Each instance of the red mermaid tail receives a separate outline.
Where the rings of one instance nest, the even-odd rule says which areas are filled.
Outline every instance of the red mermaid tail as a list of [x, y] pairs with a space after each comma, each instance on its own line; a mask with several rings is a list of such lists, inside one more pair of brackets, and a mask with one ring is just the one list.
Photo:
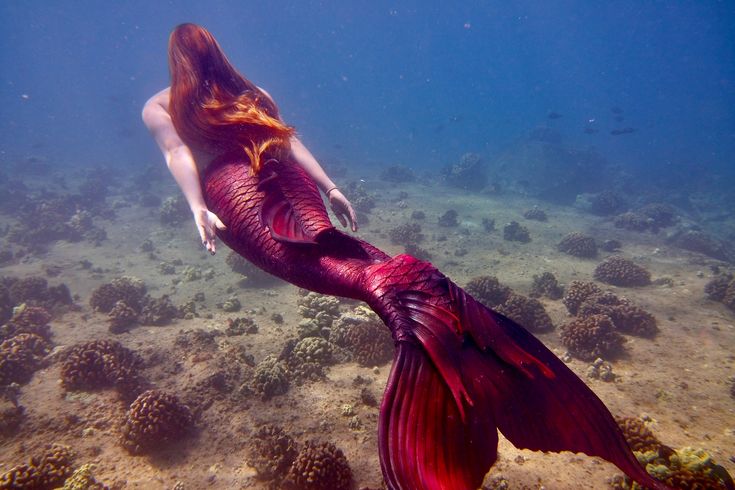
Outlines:
[[605, 458], [645, 487], [662, 490], [669, 487], [649, 476], [636, 460], [615, 421], [600, 399], [540, 341], [510, 320], [480, 304], [430, 264], [405, 255], [392, 258], [367, 243], [334, 230], [315, 185], [297, 165], [269, 162], [256, 177], [240, 156], [234, 155], [214, 161], [203, 178], [208, 207], [228, 226], [219, 237], [233, 249], [267, 271], [297, 285], [314, 291], [364, 300], [380, 315], [392, 333], [398, 347], [380, 411], [379, 432], [380, 461], [389, 489], [435, 489], [460, 490], [478, 488], [497, 455], [498, 428], [516, 447], [545, 451], [572, 451]]

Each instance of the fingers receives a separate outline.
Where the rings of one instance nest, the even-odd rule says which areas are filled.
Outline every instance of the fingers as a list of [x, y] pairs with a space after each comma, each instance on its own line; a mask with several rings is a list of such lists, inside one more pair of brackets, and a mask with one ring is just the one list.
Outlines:
[[341, 212], [340, 212], [335, 213], [335, 214], [342, 226], [345, 227], [347, 226], [347, 221], [345, 217]]
[[207, 250], [209, 252], [213, 255], [215, 254], [216, 250], [214, 235], [208, 232], [205, 225], [200, 225], [198, 227], [201, 240], [203, 245]]
[[349, 206], [348, 207], [349, 215], [349, 219], [351, 224], [351, 228], [352, 232], [357, 232], [358, 228], [357, 220], [355, 211], [354, 210], [351, 205]]
[[215, 216], [215, 227], [220, 230], [225, 230], [226, 228], [226, 227], [219, 218]]

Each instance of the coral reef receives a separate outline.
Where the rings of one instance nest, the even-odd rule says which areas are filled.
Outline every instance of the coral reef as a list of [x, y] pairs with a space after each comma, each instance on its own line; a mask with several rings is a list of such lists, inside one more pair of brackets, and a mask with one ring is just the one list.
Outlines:
[[284, 478], [298, 454], [298, 450], [294, 441], [280, 426], [265, 425], [259, 428], [250, 440], [248, 454], [249, 452], [248, 464], [255, 469], [260, 480], [274, 480], [278, 481]]
[[60, 490], [108, 490], [107, 486], [97, 481], [93, 475], [94, 465], [90, 464], [84, 464], [73, 472], [71, 476], [67, 478]]
[[[71, 294], [68, 288], [65, 284], [60, 284], [56, 286], [49, 286], [45, 278], [38, 276], [33, 276], [20, 279], [12, 277], [4, 277], [0, 278], [0, 282], [5, 288], [7, 296], [3, 302], [7, 305], [15, 306], [26, 303], [30, 306], [41, 306], [50, 310], [72, 304], [72, 299]], [[0, 296], [3, 296], [2, 291], [0, 291]]]
[[658, 331], [657, 323], [655, 317], [641, 308], [631, 303], [626, 299], [622, 299], [611, 293], [604, 293], [594, 294], [586, 298], [579, 307], [577, 314], [582, 318], [594, 315], [601, 314], [609, 316], [618, 331], [629, 334], [644, 337], [654, 337]]
[[507, 299], [500, 305], [496, 307], [497, 311], [506, 316], [527, 329], [534, 332], [543, 332], [552, 330], [554, 327], [552, 322], [544, 307], [538, 300], [526, 297], [512, 292]]
[[578, 232], [573, 232], [564, 236], [558, 245], [559, 251], [576, 257], [589, 258], [597, 256], [597, 246], [595, 240], [591, 237]]
[[307, 293], [301, 296], [297, 301], [299, 312], [307, 321], [300, 324], [299, 329], [302, 333], [302, 337], [309, 334], [327, 336], [333, 322], [340, 316], [340, 312], [339, 308], [340, 304], [337, 298], [313, 292], [309, 292], [303, 291]]
[[351, 181], [345, 188], [345, 194], [350, 196], [350, 200], [355, 210], [360, 213], [369, 214], [376, 204], [376, 197], [367, 190], [363, 182], [359, 182]]
[[193, 428], [193, 417], [189, 407], [181, 403], [176, 396], [159, 390], [149, 390], [142, 393], [133, 401], [127, 414], [126, 420], [122, 429], [122, 445], [132, 454], [140, 454], [152, 451], [165, 446], [169, 443], [185, 437]]
[[455, 227], [459, 224], [457, 219], [458, 213], [453, 209], [449, 209], [439, 217], [438, 222], [439, 226], [450, 227]]
[[610, 359], [622, 353], [623, 349], [624, 338], [616, 332], [612, 321], [607, 315], [593, 315], [585, 318], [577, 318], [562, 326], [560, 330], [562, 344], [568, 349], [571, 355], [585, 361], [593, 361], [597, 358]]
[[50, 342], [51, 335], [50, 328], [48, 324], [51, 319], [51, 315], [46, 308], [39, 306], [28, 306], [24, 303], [13, 309], [13, 314], [6, 324], [0, 326], [0, 341], [6, 340], [15, 335], [23, 333], [29, 333], [37, 335]]
[[299, 490], [349, 490], [352, 485], [352, 472], [348, 462], [341, 450], [331, 443], [325, 442], [320, 444], [314, 441], [307, 441], [292, 464], [287, 477], [287, 484]]
[[425, 249], [421, 247], [415, 243], [407, 243], [404, 248], [406, 253], [418, 259], [428, 261], [432, 259], [432, 254]]
[[704, 290], [709, 298], [715, 301], [719, 301], [732, 310], [735, 311], [735, 278], [730, 274], [721, 274], [710, 281], [706, 284]]
[[613, 221], [614, 225], [618, 228], [627, 229], [625, 230], [642, 232], [648, 230], [657, 231], [654, 220], [643, 214], [635, 212], [626, 212], [616, 216]]
[[23, 406], [19, 404], [18, 399], [20, 395], [20, 386], [17, 384], [10, 384], [12, 385], [0, 387], [0, 437], [11, 436], [16, 434], [17, 430], [24, 418], [24, 414], [25, 410]]
[[137, 312], [141, 311], [146, 293], [146, 287], [142, 280], [133, 277], [123, 276], [100, 286], [92, 292], [90, 299], [90, 306], [97, 311], [104, 313], [109, 313], [115, 306], [120, 301]]
[[4, 341], [0, 344], [0, 386], [4, 386], [13, 383], [18, 383], [23, 384], [28, 382], [33, 374], [40, 366], [43, 359], [50, 352], [50, 344], [40, 336], [28, 333], [21, 333], [10, 338]]
[[129, 327], [136, 323], [138, 319], [138, 313], [132, 308], [127, 305], [124, 301], [120, 300], [115, 303], [115, 304], [108, 314], [109, 331], [113, 333], [121, 333], [127, 331]]
[[538, 298], [544, 296], [550, 299], [555, 300], [561, 299], [564, 293], [564, 288], [560, 286], [554, 274], [550, 272], [545, 272], [540, 275], [534, 275], [530, 293], [531, 298]]
[[252, 388], [255, 393], [265, 400], [269, 399], [274, 396], [285, 394], [288, 390], [289, 383], [288, 378], [288, 369], [286, 365], [273, 356], [268, 356], [260, 362], [256, 366], [252, 381]]
[[644, 268], [620, 256], [611, 256], [606, 259], [595, 268], [594, 277], [599, 280], [608, 284], [619, 286], [626, 286], [630, 287], [637, 286], [644, 286], [650, 284], [651, 280], [650, 273]]
[[667, 227], [675, 224], [676, 218], [676, 210], [671, 206], [664, 203], [650, 203], [638, 209], [638, 212], [652, 220], [654, 229]]
[[258, 332], [258, 326], [252, 318], [246, 317], [240, 317], [227, 320], [227, 326], [224, 333], [228, 336], [236, 336], [244, 334], [254, 334]]
[[175, 306], [166, 294], [159, 298], [153, 298], [146, 296], [144, 301], [139, 320], [143, 325], [155, 325], [159, 326], [168, 324], [174, 319], [182, 317], [182, 315], [178, 307]]
[[668, 240], [672, 244], [680, 248], [705, 255], [714, 258], [732, 263], [735, 263], [735, 247], [729, 243], [718, 239], [700, 230], [683, 230], [672, 235]]
[[612, 239], [604, 240], [600, 246], [601, 249], [608, 252], [615, 252], [620, 250], [622, 246], [621, 242], [618, 240]]
[[404, 183], [416, 181], [416, 175], [413, 170], [404, 165], [396, 164], [398, 165], [392, 165], [385, 168], [380, 172], [379, 179], [385, 181], [395, 183]]
[[488, 307], [493, 308], [506, 301], [512, 292], [510, 288], [501, 284], [495, 276], [478, 276], [470, 280], [464, 288], [470, 295], [483, 304]]
[[422, 231], [421, 226], [417, 223], [405, 223], [389, 230], [388, 234], [392, 243], [398, 245], [418, 244], [422, 241], [424, 237], [421, 232]]
[[145, 382], [138, 372], [142, 364], [142, 360], [138, 354], [122, 346], [119, 342], [104, 340], [94, 340], [73, 346], [67, 355], [61, 367], [61, 377], [64, 388], [68, 390], [94, 390], [114, 386], [124, 398], [131, 399], [138, 395], [145, 385]]
[[511, 222], [505, 225], [503, 229], [503, 236], [504, 240], [511, 241], [515, 241], [523, 243], [527, 243], [531, 241], [530, 235], [528, 229], [524, 227], [515, 221], [511, 221]]
[[449, 165], [442, 169], [441, 175], [445, 180], [448, 185], [465, 190], [474, 191], [481, 191], [487, 184], [488, 179], [485, 167], [480, 156], [473, 153], [466, 153], [461, 157], [459, 162]]
[[[655, 478], [663, 482], [671, 488], [686, 490], [725, 490], [733, 487], [733, 480], [723, 467], [716, 464], [709, 453], [699, 448], [685, 447], [676, 450], [660, 451], [636, 452], [639, 461], [645, 466], [648, 473]], [[618, 490], [644, 490], [641, 486], [625, 477], [615, 479], [612, 483], [612, 488]]]
[[642, 452], [649, 452], [653, 451], [658, 452], [664, 447], [661, 442], [646, 425], [642, 419], [635, 417], [615, 418], [620, 427], [628, 444], [633, 451]]
[[325, 374], [324, 369], [333, 362], [333, 351], [332, 344], [326, 339], [319, 337], [307, 337], [298, 341], [294, 347], [287, 361], [289, 369], [297, 381], [314, 380], [323, 378]]
[[330, 340], [339, 346], [348, 349], [359, 364], [366, 367], [379, 366], [391, 360], [393, 355], [394, 348], [391, 334], [377, 315], [365, 306], [357, 306], [352, 312], [343, 315], [334, 322], [330, 336]]
[[714, 301], [722, 301], [731, 285], [733, 284], [733, 275], [728, 273], [726, 274], [721, 274], [715, 277], [705, 285], [704, 290], [708, 298]]
[[562, 300], [567, 309], [572, 315], [576, 315], [581, 304], [589, 297], [596, 294], [601, 294], [602, 290], [594, 282], [586, 282], [575, 280], [567, 288], [566, 293]]
[[548, 220], [548, 216], [547, 216], [546, 212], [536, 206], [531, 209], [526, 211], [523, 215], [526, 219], [544, 222]]
[[163, 224], [171, 226], [176, 226], [186, 222], [189, 218], [190, 220], [191, 212], [187, 203], [183, 196], [179, 194], [166, 198], [162, 203], [159, 209], [160, 221]]
[[31, 458], [27, 463], [14, 467], [0, 476], [0, 489], [4, 490], [17, 489], [29, 489], [50, 490], [64, 484], [65, 480], [73, 473], [73, 463], [74, 455], [70, 447], [55, 444], [47, 447], [44, 453]]
[[590, 206], [589, 208], [592, 213], [602, 216], [607, 216], [616, 213], [624, 205], [623, 200], [617, 192], [609, 190], [605, 190], [592, 196], [590, 199]]

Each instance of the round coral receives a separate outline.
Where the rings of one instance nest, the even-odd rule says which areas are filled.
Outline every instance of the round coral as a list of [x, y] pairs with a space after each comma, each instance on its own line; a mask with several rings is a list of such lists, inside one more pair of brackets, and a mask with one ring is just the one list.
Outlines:
[[140, 454], [160, 448], [187, 435], [193, 427], [193, 417], [189, 407], [181, 403], [176, 396], [159, 390], [148, 390], [139, 395], [130, 406], [125, 423], [122, 429], [122, 445], [132, 454]]
[[326, 442], [320, 444], [313, 441], [307, 441], [291, 466], [288, 476], [288, 481], [298, 490], [347, 490], [351, 488], [352, 482], [352, 472], [344, 453], [333, 444]]
[[495, 276], [480, 276], [472, 279], [466, 285], [465, 290], [478, 301], [488, 307], [493, 308], [506, 301], [511, 293], [511, 289], [501, 284]]
[[307, 380], [317, 380], [325, 377], [325, 369], [333, 360], [333, 348], [330, 342], [320, 337], [307, 337], [300, 340], [294, 347], [288, 359], [288, 365], [291, 372], [298, 383]]
[[585, 258], [591, 258], [597, 256], [597, 246], [595, 240], [591, 237], [578, 232], [573, 232], [563, 237], [558, 246], [559, 251], [573, 256]]
[[105, 313], [109, 313], [118, 301], [123, 301], [124, 303], [140, 313], [146, 292], [146, 288], [143, 282], [139, 279], [126, 276], [115, 279], [111, 282], [102, 285], [93, 291], [90, 300], [90, 305], [96, 310]]
[[266, 356], [256, 367], [252, 382], [253, 391], [266, 400], [274, 396], [283, 394], [287, 392], [289, 384], [286, 365], [273, 356]]
[[592, 361], [597, 358], [610, 359], [621, 353], [623, 349], [624, 338], [616, 332], [612, 321], [607, 315], [594, 315], [584, 318], [578, 318], [561, 327], [561, 339], [563, 344], [573, 356], [585, 361]]
[[343, 315], [333, 323], [329, 339], [336, 344], [349, 350], [357, 362], [363, 366], [369, 367], [383, 364], [392, 358], [394, 347], [391, 334], [377, 315], [365, 306], [358, 306], [348, 313]]
[[568, 287], [562, 301], [571, 315], [576, 315], [581, 304], [591, 296], [602, 293], [602, 291], [595, 283], [591, 282], [576, 281], [575, 279]]
[[0, 341], [21, 333], [29, 333], [37, 335], [43, 338], [49, 342], [51, 338], [50, 328], [48, 324], [51, 319], [51, 315], [46, 308], [39, 306], [28, 306], [24, 304], [16, 308], [11, 319], [4, 325], [0, 329]]
[[708, 282], [705, 286], [704, 290], [709, 299], [721, 302], [724, 298], [728, 289], [733, 281], [733, 276], [730, 274], [721, 274]]
[[644, 337], [654, 337], [658, 332], [657, 323], [655, 317], [646, 311], [639, 307], [630, 303], [627, 299], [622, 299], [609, 292], [590, 295], [580, 306], [578, 312], [578, 316], [582, 317], [586, 317], [597, 314], [603, 314], [609, 316], [612, 320], [617, 330], [633, 335]]
[[109, 331], [113, 333], [121, 333], [127, 331], [128, 327], [137, 322], [138, 314], [134, 309], [128, 306], [123, 300], [116, 302], [114, 306], [108, 315]]
[[536, 298], [543, 296], [545, 296], [553, 300], [561, 299], [564, 293], [564, 289], [558, 282], [553, 273], [549, 272], [545, 272], [539, 276], [534, 275], [530, 296]]
[[62, 385], [69, 390], [98, 389], [111, 386], [117, 387], [121, 394], [128, 398], [133, 398], [139, 393], [144, 383], [138, 372], [143, 360], [134, 352], [122, 346], [118, 341], [96, 340], [76, 345], [71, 349], [63, 363], [61, 369]]
[[541, 303], [537, 300], [513, 293], [512, 292], [506, 301], [497, 307], [497, 311], [506, 316], [527, 329], [536, 332], [542, 332], [552, 330], [554, 327], [550, 317]]
[[654, 220], [642, 214], [634, 212], [627, 212], [619, 215], [614, 218], [614, 225], [617, 227], [632, 231], [645, 231], [652, 228], [656, 229]]
[[294, 440], [282, 428], [277, 426], [268, 425], [260, 428], [253, 436], [249, 445], [250, 456], [248, 462], [256, 471], [260, 480], [280, 480], [285, 477], [291, 465], [296, 458], [298, 453]]
[[0, 385], [7, 385], [11, 383], [25, 383], [29, 381], [34, 371], [40, 366], [41, 362], [50, 350], [50, 345], [41, 337], [35, 334], [23, 333], [12, 337], [4, 341], [0, 345]]
[[47, 447], [42, 455], [31, 458], [28, 463], [13, 467], [0, 477], [0, 489], [52, 489], [63, 485], [65, 480], [74, 472], [72, 467], [74, 455], [70, 447], [54, 444]]
[[394, 347], [392, 338], [389, 332], [382, 323], [374, 323], [370, 322], [353, 325], [345, 335], [345, 339], [347, 347], [353, 355], [355, 359], [360, 365], [368, 367], [378, 366], [390, 361], [392, 359]]
[[616, 418], [616, 420], [622, 431], [626, 441], [633, 451], [644, 452], [654, 451], [658, 453], [662, 446], [660, 441], [646, 425], [644, 421], [635, 417]]
[[646, 269], [636, 264], [629, 260], [619, 256], [611, 256], [606, 259], [597, 266], [594, 272], [595, 278], [603, 282], [614, 285], [626, 287], [635, 286], [642, 286], [650, 284], [651, 279], [650, 274]]

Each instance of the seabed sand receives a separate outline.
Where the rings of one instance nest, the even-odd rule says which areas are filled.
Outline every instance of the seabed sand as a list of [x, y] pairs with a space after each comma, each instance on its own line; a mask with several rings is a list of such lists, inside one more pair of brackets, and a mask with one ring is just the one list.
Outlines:
[[[550, 270], [563, 285], [575, 280], [592, 280], [592, 270], [601, 259], [579, 259], [557, 252], [556, 245], [567, 232], [582, 231], [600, 240], [615, 238], [623, 243], [622, 254], [651, 270], [654, 279], [669, 277], [673, 285], [621, 288], [603, 286], [643, 307], [657, 317], [660, 333], [652, 340], [626, 336], [628, 355], [612, 363], [617, 382], [605, 382], [585, 377], [589, 363], [573, 359], [568, 365], [590, 385], [616, 416], [651, 416], [655, 435], [670, 447], [692, 446], [705, 448], [731, 473], [735, 471], [735, 402], [729, 395], [728, 377], [734, 373], [735, 316], [723, 306], [706, 299], [702, 289], [712, 275], [708, 265], [718, 261], [664, 245], [662, 236], [614, 229], [610, 221], [566, 207], [510, 195], [471, 194], [436, 185], [368, 183], [368, 190], [393, 188], [383, 194], [358, 235], [394, 255], [404, 250], [388, 241], [387, 231], [410, 220], [411, 212], [422, 209], [427, 217], [421, 224], [426, 240], [420, 245], [432, 254], [432, 262], [459, 285], [478, 275], [496, 275], [501, 282], [527, 295], [534, 275]], [[62, 273], [48, 280], [52, 284], [67, 283], [81, 309], [53, 319], [51, 325], [56, 348], [99, 338], [113, 338], [153, 361], [143, 374], [157, 387], [180, 395], [211, 375], [232, 366], [222, 353], [238, 344], [258, 362], [266, 356], [279, 354], [286, 339], [295, 337], [299, 319], [296, 287], [280, 283], [266, 289], [238, 287], [241, 277], [226, 265], [227, 248], [220, 242], [217, 256], [211, 257], [202, 250], [192, 222], [176, 228], [160, 224], [157, 209], [134, 206], [119, 207], [114, 221], [95, 220], [109, 235], [101, 245], [59, 242], [41, 257], [33, 256], [0, 269], [0, 274], [21, 277], [44, 274], [44, 266], [59, 266]], [[262, 424], [279, 424], [301, 444], [310, 438], [333, 442], [344, 451], [354, 472], [355, 488], [381, 486], [377, 446], [377, 408], [360, 403], [360, 391], [364, 386], [380, 401], [391, 363], [369, 369], [353, 363], [332, 365], [325, 380], [297, 386], [293, 382], [287, 394], [266, 401], [233, 393], [212, 395], [212, 405], [201, 413], [197, 434], [153, 456], [131, 456], [119, 445], [119, 428], [127, 407], [113, 391], [65, 393], [60, 384], [59, 362], [35, 373], [31, 382], [21, 388], [20, 404], [26, 408], [26, 418], [16, 436], [0, 440], [0, 471], [4, 472], [52, 442], [69, 445], [77, 452], [77, 464], [93, 462], [98, 481], [124, 488], [171, 488], [180, 481], [188, 488], [264, 488], [246, 462], [249, 436]], [[503, 477], [512, 489], [606, 489], [608, 478], [621, 472], [607, 462], [577, 454], [546, 454], [516, 449], [501, 437], [498, 460], [485, 479], [486, 485]], [[170, 295], [176, 305], [189, 301], [197, 292], [204, 292], [207, 300], [197, 306], [200, 317], [160, 327], [139, 326], [121, 335], [109, 334], [105, 315], [90, 310], [90, 293], [98, 286], [124, 274], [142, 279], [153, 296]], [[226, 329], [228, 317], [252, 316], [260, 328], [258, 334], [216, 338], [215, 349], [180, 348], [173, 344], [181, 332], [194, 329]], [[212, 278], [172, 284], [177, 276], [157, 273], [158, 262], [177, 260], [188, 266], [215, 270]], [[542, 300], [558, 330], [538, 336], [559, 356], [566, 352], [559, 339], [558, 327], [569, 319], [561, 301]], [[529, 229], [533, 242], [523, 244], [502, 240], [502, 225], [514, 219]], [[457, 210], [460, 227], [439, 227], [436, 219], [449, 209]], [[239, 299], [244, 309], [238, 313], [225, 313], [215, 304], [233, 296]], [[548, 213], [548, 222], [525, 220], [522, 213], [536, 205]], [[342, 415], [342, 405], [351, 404], [361, 424], [359, 429], [350, 429], [351, 417]], [[139, 249], [146, 238], [155, 245], [155, 261]], [[482, 227], [482, 218], [495, 218], [496, 230], [487, 234]], [[85, 259], [105, 271], [97, 274], [79, 265]], [[408, 193], [404, 208], [397, 205], [399, 190]], [[283, 315], [284, 323], [278, 326], [270, 318], [274, 312]], [[369, 384], [353, 385], [358, 375]], [[461, 257], [454, 253], [462, 247], [468, 252]], [[107, 199], [122, 201], [121, 195]], [[176, 188], [166, 187], [171, 196]]]

